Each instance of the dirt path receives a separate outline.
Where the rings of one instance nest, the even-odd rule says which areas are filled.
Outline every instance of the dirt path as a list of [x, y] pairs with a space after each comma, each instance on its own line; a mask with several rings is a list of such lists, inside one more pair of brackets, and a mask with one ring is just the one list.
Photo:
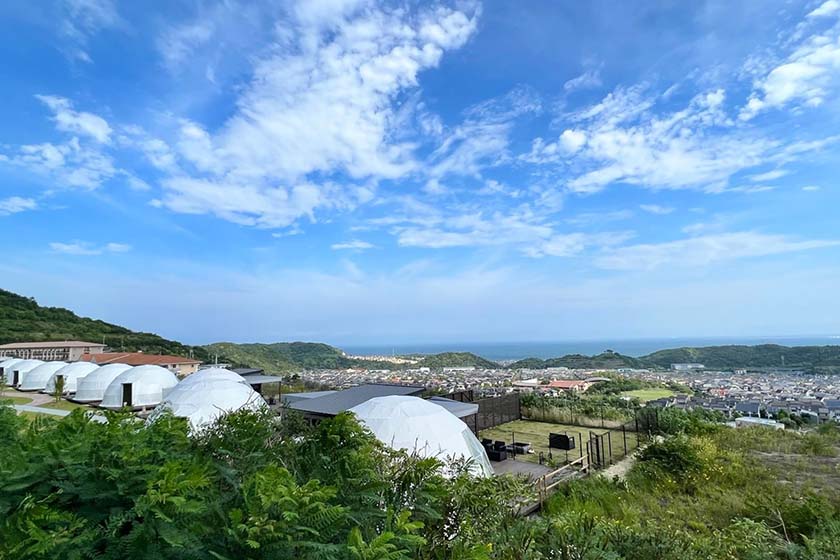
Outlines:
[[[644, 446], [638, 448], [622, 460], [606, 469], [597, 473], [601, 476], [611, 479], [615, 477], [623, 481], [626, 475], [635, 463], [639, 453], [646, 447]], [[661, 436], [655, 436], [656, 441], [661, 441]]]

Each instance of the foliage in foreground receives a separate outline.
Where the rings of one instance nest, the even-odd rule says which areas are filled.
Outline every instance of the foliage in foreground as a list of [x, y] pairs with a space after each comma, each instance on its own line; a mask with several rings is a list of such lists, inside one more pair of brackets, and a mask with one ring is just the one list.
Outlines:
[[388, 451], [346, 414], [311, 429], [291, 420], [280, 423], [272, 416], [244, 412], [231, 415], [197, 438], [189, 437], [186, 422], [168, 416], [148, 428], [129, 415], [109, 414], [107, 423], [95, 423], [78, 410], [63, 420], [36, 420], [28, 424], [8, 407], [0, 407], [0, 558], [131, 558], [214, 559], [272, 558], [283, 559], [332, 558], [340, 559], [489, 558], [497, 536], [523, 523], [514, 516], [518, 497], [528, 494], [521, 482], [511, 478], [473, 479], [464, 473], [447, 480], [436, 473], [440, 462]]
[[29, 424], [6, 407], [0, 407], [0, 558], [301, 559], [394, 560], [421, 559], [580, 560], [833, 559], [840, 548], [840, 503], [836, 453], [840, 437], [835, 427], [804, 435], [755, 429], [737, 430], [720, 427], [694, 413], [674, 412], [661, 423], [670, 436], [646, 448], [623, 482], [597, 477], [571, 482], [551, 499], [541, 517], [522, 519], [513, 514], [527, 487], [512, 478], [474, 479], [462, 474], [449, 479], [437, 475], [439, 462], [388, 451], [346, 414], [310, 429], [292, 416], [279, 423], [274, 417], [245, 412], [231, 415], [198, 437], [189, 437], [185, 422], [168, 417], [148, 428], [129, 415], [109, 414], [107, 424], [92, 422], [79, 410], [63, 420], [38, 419]]

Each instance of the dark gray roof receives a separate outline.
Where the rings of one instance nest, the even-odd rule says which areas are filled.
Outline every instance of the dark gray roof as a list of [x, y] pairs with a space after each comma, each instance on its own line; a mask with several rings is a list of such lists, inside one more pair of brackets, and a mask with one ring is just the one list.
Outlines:
[[735, 409], [736, 411], [741, 412], [754, 413], [758, 414], [761, 408], [761, 404], [756, 402], [741, 402], [736, 404]]
[[283, 380], [283, 378], [279, 376], [262, 375], [258, 374], [254, 375], [244, 375], [240, 374], [249, 384], [254, 385], [258, 385], [270, 383], [281, 383]]
[[338, 414], [373, 398], [392, 395], [415, 396], [420, 394], [426, 389], [421, 386], [398, 385], [392, 384], [368, 384], [350, 388], [327, 395], [315, 398], [301, 400], [297, 402], [289, 404], [290, 408], [314, 414], [331, 416]]
[[459, 418], [463, 418], [477, 413], [479, 409], [479, 405], [477, 404], [462, 402], [436, 396], [427, 400], [445, 408], [454, 415]]
[[260, 368], [233, 368], [231, 371], [243, 376], [249, 375], [262, 374], [264, 373], [264, 370]]
[[333, 390], [329, 390], [327, 391], [317, 391], [301, 393], [285, 393], [281, 395], [282, 402], [288, 405], [298, 401], [317, 398], [338, 392]]

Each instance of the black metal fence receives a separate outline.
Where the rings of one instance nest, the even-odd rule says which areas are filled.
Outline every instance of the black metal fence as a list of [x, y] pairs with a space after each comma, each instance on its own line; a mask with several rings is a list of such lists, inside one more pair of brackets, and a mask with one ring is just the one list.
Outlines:
[[503, 396], [481, 399], [473, 402], [480, 407], [476, 415], [472, 424], [473, 430], [477, 433], [482, 430], [494, 427], [509, 422], [521, 419], [521, 410], [519, 396], [518, 394], [508, 394]]

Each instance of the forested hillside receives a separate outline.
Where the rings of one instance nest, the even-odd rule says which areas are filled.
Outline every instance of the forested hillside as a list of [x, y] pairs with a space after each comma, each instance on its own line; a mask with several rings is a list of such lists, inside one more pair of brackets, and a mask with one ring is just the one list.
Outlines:
[[547, 359], [529, 358], [517, 361], [509, 366], [512, 368], [544, 369], [554, 367], [565, 367], [573, 369], [607, 369], [630, 368], [640, 368], [645, 367], [644, 363], [638, 359], [608, 350], [600, 354], [593, 356], [587, 356], [579, 354], [573, 354], [560, 357]]
[[695, 362], [713, 368], [760, 367], [794, 367], [799, 368], [840, 367], [840, 346], [805, 346], [791, 347], [769, 344], [755, 346], [735, 345], [700, 347], [690, 347], [662, 350], [639, 358], [645, 363], [667, 368], [670, 364]]
[[176, 341], [168, 340], [152, 333], [136, 332], [124, 327], [93, 319], [79, 316], [64, 308], [40, 306], [34, 298], [27, 298], [5, 290], [0, 290], [0, 344], [25, 341], [49, 341], [80, 340], [94, 342], [103, 342], [115, 350], [138, 351], [186, 356], [193, 355], [196, 359], [207, 360], [207, 354], [203, 348], [188, 346]]
[[445, 352], [424, 357], [418, 364], [419, 367], [439, 368], [446, 367], [474, 367], [482, 369], [494, 369], [500, 367], [497, 363], [468, 352]]
[[305, 342], [252, 343], [240, 344], [225, 342], [221, 342], [207, 345], [203, 348], [212, 356], [218, 354], [226, 357], [226, 360], [236, 365], [261, 368], [269, 372], [282, 372], [303, 369], [338, 369], [354, 367], [359, 365], [360, 361], [347, 358], [341, 350], [326, 344]]

